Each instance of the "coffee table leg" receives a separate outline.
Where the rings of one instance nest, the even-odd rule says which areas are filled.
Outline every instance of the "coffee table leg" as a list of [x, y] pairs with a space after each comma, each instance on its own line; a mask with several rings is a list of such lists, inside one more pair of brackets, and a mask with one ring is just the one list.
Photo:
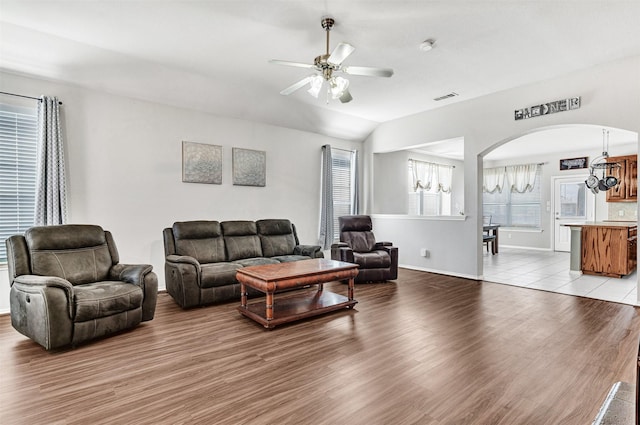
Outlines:
[[353, 277], [348, 280], [348, 298], [350, 301], [354, 299], [354, 279]]
[[266, 309], [265, 316], [266, 314], [266, 320], [269, 321], [273, 319], [273, 302], [274, 296], [273, 292], [267, 292], [266, 295], [266, 301], [265, 305]]
[[241, 301], [241, 305], [242, 307], [246, 307], [247, 305], [247, 295], [246, 288], [244, 283], [240, 282]]

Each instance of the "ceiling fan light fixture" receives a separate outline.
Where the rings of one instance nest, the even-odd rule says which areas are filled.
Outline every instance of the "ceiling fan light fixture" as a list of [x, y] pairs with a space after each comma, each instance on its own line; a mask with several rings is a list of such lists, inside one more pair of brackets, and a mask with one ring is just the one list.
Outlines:
[[330, 81], [330, 87], [332, 99], [337, 99], [341, 97], [349, 85], [349, 80], [339, 76], [337, 77], [333, 77]]
[[307, 92], [316, 98], [318, 98], [320, 91], [322, 87], [323, 79], [323, 77], [319, 75], [314, 75], [316, 76], [311, 77], [310, 82], [309, 80], [310, 87]]
[[323, 54], [316, 56], [312, 64], [271, 59], [269, 62], [274, 64], [311, 69], [319, 73], [318, 75], [306, 77], [300, 80], [281, 91], [280, 95], [289, 95], [309, 84], [308, 93], [317, 98], [322, 90], [325, 79], [327, 83], [326, 93], [327, 103], [331, 99], [339, 99], [343, 103], [351, 101], [352, 97], [348, 91], [349, 81], [345, 78], [334, 76], [335, 72], [350, 75], [376, 77], [389, 77], [393, 76], [393, 70], [389, 68], [354, 66], [346, 66], [342, 63], [354, 52], [355, 47], [348, 43], [341, 42], [330, 52], [330, 45], [329, 34], [336, 21], [330, 17], [324, 17], [320, 22], [326, 34], [326, 50]]
[[353, 98], [348, 90], [349, 89], [345, 89], [339, 98], [340, 102], [343, 103], [347, 103], [354, 99]]

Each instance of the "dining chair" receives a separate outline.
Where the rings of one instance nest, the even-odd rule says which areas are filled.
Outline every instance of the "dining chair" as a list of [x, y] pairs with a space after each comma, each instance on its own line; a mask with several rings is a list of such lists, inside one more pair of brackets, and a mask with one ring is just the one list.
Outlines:
[[[492, 255], [496, 255], [496, 248], [495, 244], [496, 242], [496, 238], [495, 234], [491, 234], [489, 229], [483, 229], [483, 243], [487, 248], [488, 253], [491, 246], [491, 251]], [[491, 226], [491, 216], [489, 215], [487, 216], [483, 216], [483, 226]]]

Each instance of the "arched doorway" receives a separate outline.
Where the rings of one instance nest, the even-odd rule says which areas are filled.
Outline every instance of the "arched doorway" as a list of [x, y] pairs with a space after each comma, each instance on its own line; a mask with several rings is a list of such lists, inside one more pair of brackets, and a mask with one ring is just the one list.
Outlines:
[[[632, 293], [631, 288], [637, 290], [637, 275], [630, 275], [625, 281], [629, 291], [623, 294], [622, 285], [618, 282], [615, 298], [606, 292], [606, 279], [584, 278], [578, 274], [570, 275], [568, 254], [559, 253], [554, 243], [558, 232], [558, 206], [562, 204], [558, 199], [558, 182], [569, 182], [584, 193], [584, 179], [590, 170], [582, 168], [560, 170], [560, 159], [587, 158], [587, 163], [603, 153], [603, 127], [608, 133], [608, 153], [612, 156], [638, 154], [638, 133], [625, 130], [594, 125], [576, 124], [538, 128], [500, 141], [481, 153], [483, 168], [533, 163], [540, 164], [538, 222], [535, 226], [521, 227], [508, 223], [500, 229], [500, 251], [496, 256], [483, 251], [483, 273], [485, 280], [559, 292], [629, 303], [637, 302], [637, 292]], [[594, 202], [593, 213], [579, 221], [637, 220], [637, 201], [615, 205], [606, 203], [606, 195], [602, 194], [590, 197]], [[487, 206], [485, 194], [478, 211]], [[518, 205], [505, 205], [504, 208], [517, 209]]]

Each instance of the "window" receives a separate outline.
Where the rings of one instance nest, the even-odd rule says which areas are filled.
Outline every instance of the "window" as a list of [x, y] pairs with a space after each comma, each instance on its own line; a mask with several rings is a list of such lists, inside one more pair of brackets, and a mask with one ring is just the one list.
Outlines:
[[[431, 188], [427, 190], [420, 188], [415, 191], [414, 180], [414, 168], [415, 160], [408, 160], [408, 189], [409, 193], [408, 200], [408, 215], [415, 215], [431, 216], [444, 215], [451, 215], [451, 191], [447, 192], [440, 190], [440, 182], [432, 183]], [[454, 167], [441, 164], [433, 164], [443, 168], [448, 168], [451, 172]], [[449, 182], [446, 184], [450, 187], [451, 183]]]
[[37, 114], [36, 109], [17, 107], [0, 103], [0, 263], [6, 263], [7, 259], [5, 241], [9, 237], [15, 234], [22, 233], [34, 224], [35, 185], [36, 181]]
[[491, 223], [507, 227], [518, 227], [540, 229], [541, 207], [541, 193], [540, 189], [541, 169], [538, 165], [533, 188], [532, 192], [519, 193], [513, 192], [509, 189], [510, 185], [506, 184], [501, 194], [497, 189], [494, 193], [483, 192], [483, 216], [491, 216]]
[[336, 149], [331, 149], [332, 161], [333, 202], [334, 230], [334, 239], [339, 239], [339, 229], [338, 218], [341, 216], [355, 214], [355, 181], [356, 177], [355, 156], [355, 152]]

